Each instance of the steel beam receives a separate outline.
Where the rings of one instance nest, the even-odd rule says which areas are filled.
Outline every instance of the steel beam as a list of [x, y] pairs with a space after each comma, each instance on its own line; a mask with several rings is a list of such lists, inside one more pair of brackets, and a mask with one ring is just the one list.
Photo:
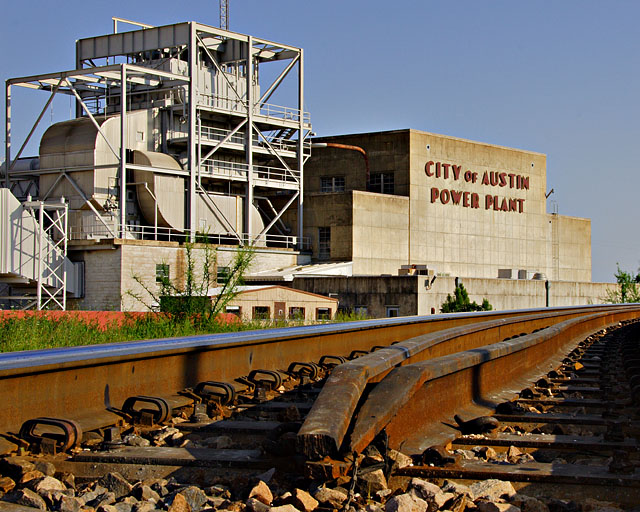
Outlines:
[[303, 110], [304, 106], [304, 69], [303, 50], [300, 49], [298, 69], [298, 101], [299, 117], [297, 157], [299, 180], [298, 213], [298, 249], [301, 250], [303, 249], [302, 243], [304, 226], [303, 219], [304, 195], [304, 114]]
[[120, 203], [120, 229], [122, 238], [126, 238], [126, 172], [127, 168], [126, 163], [126, 155], [128, 135], [127, 114], [127, 65], [122, 63], [121, 72], [121, 90], [120, 113]]

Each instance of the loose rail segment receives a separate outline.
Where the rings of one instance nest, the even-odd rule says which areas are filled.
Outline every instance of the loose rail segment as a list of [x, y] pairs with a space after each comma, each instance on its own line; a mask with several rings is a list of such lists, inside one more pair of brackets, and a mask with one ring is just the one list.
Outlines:
[[[354, 428], [344, 452], [361, 452], [384, 427], [388, 431], [392, 448], [410, 448], [409, 452], [421, 451], [417, 443], [435, 443], [443, 440], [432, 432], [425, 432], [425, 428], [437, 428], [437, 418], [451, 418], [456, 409], [477, 402], [487, 401], [486, 411], [497, 405], [496, 396], [522, 382], [523, 377], [544, 373], [540, 367], [549, 363], [566, 347], [595, 330], [638, 316], [638, 307], [607, 308], [558, 313], [550, 312], [536, 316], [513, 317], [453, 328], [417, 337], [375, 352], [340, 366], [330, 376], [298, 435], [298, 447], [308, 458], [317, 459], [327, 456], [335, 457], [343, 446], [349, 427]], [[370, 392], [365, 402], [361, 404], [366, 385], [380, 381]], [[519, 334], [527, 334], [510, 341], [504, 340]], [[354, 414], [359, 403], [360, 407], [354, 425]]]

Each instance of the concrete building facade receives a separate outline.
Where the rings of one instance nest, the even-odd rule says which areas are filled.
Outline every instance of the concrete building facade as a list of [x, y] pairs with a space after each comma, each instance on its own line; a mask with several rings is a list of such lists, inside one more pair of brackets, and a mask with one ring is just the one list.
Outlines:
[[[481, 278], [522, 277], [567, 281], [590, 282], [591, 275], [590, 220], [549, 214], [546, 210], [546, 155], [413, 130], [393, 131], [322, 138], [315, 141], [318, 148], [307, 164], [305, 177], [304, 234], [311, 239], [314, 260], [353, 260], [353, 273], [367, 275], [396, 274], [402, 265], [424, 265], [441, 275]], [[348, 149], [359, 148], [366, 153], [367, 159], [359, 152]]]

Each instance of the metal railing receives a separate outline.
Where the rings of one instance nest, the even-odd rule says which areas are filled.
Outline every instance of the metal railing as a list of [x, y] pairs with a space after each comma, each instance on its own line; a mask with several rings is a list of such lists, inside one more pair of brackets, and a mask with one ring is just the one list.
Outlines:
[[[310, 250], [310, 238], [276, 234], [250, 235], [246, 233], [216, 233], [212, 234], [197, 232], [195, 237], [197, 242], [206, 242], [216, 245], [253, 245], [257, 247], [273, 247], [296, 248], [300, 250]], [[180, 230], [158, 226], [134, 225], [127, 225], [124, 235], [119, 225], [113, 224], [112, 229], [117, 238], [137, 240], [157, 240], [183, 243], [190, 241], [190, 234], [188, 230]], [[86, 224], [82, 227], [70, 226], [68, 240], [113, 239], [113, 234], [102, 224], [98, 222], [90, 224]]]
[[[299, 122], [302, 114], [302, 121], [306, 124], [310, 124], [310, 113], [302, 111], [299, 109], [266, 103], [264, 103], [255, 107], [254, 113], [269, 118]], [[198, 104], [225, 111], [236, 113], [247, 113], [247, 100], [219, 95], [198, 94]]]
[[305, 124], [310, 124], [310, 113], [302, 111], [299, 109], [265, 103], [257, 107], [254, 113], [265, 117], [288, 120], [291, 121], [299, 122], [302, 113], [302, 119]]
[[[245, 181], [248, 181], [249, 166], [245, 163], [209, 159], [201, 162], [201, 171], [202, 175], [223, 177]], [[292, 183], [299, 183], [300, 172], [296, 169], [290, 170], [281, 168], [259, 165], [253, 165], [253, 178], [257, 180]]]

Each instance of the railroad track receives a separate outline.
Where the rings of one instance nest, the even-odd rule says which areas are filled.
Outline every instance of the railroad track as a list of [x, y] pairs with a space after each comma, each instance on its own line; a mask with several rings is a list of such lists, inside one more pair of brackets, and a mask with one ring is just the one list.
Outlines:
[[[225, 336], [196, 337], [0, 356], [0, 398], [6, 406], [0, 425], [0, 453], [7, 455], [20, 451], [28, 457], [52, 461], [58, 474], [73, 474], [78, 482], [91, 481], [115, 471], [131, 482], [161, 479], [207, 487], [214, 483], [226, 486], [231, 497], [244, 497], [255, 478], [273, 482], [281, 488], [329, 482], [359, 491], [376, 489], [381, 473], [386, 486], [405, 489], [412, 477], [466, 482], [494, 478], [511, 482], [523, 492], [568, 498], [588, 495], [601, 500], [617, 489], [616, 500], [627, 505], [640, 503], [640, 476], [636, 474], [638, 422], [635, 393], [640, 394], [640, 356], [636, 357], [640, 333], [640, 306], [594, 306], [361, 322]], [[492, 414], [498, 424], [487, 436], [455, 423], [454, 414], [470, 419]], [[401, 467], [400, 459], [402, 452], [413, 457], [411, 466]], [[612, 371], [624, 366], [624, 378]]]

